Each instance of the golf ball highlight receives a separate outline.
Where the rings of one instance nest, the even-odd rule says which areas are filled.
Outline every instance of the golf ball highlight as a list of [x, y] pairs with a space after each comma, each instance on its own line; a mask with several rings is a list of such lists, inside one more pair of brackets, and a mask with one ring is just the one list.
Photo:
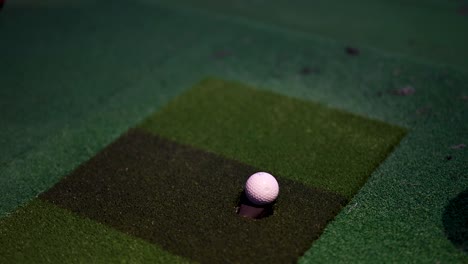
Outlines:
[[245, 193], [249, 201], [257, 205], [263, 205], [271, 203], [277, 199], [279, 192], [279, 186], [277, 181], [274, 176], [268, 173], [264, 172], [257, 172], [249, 177], [246, 183], [245, 188]]

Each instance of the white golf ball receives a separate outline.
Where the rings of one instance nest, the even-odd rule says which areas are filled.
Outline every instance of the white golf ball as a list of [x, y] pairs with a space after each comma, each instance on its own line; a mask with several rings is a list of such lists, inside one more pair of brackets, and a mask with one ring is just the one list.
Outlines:
[[245, 193], [249, 201], [257, 205], [263, 205], [271, 203], [277, 199], [279, 192], [279, 186], [277, 180], [271, 174], [264, 172], [257, 172], [249, 177], [246, 183], [245, 188]]

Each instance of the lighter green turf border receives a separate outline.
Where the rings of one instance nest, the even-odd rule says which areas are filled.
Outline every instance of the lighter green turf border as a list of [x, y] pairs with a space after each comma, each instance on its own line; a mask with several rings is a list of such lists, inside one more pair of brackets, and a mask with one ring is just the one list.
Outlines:
[[13, 260], [18, 263], [130, 263], [192, 263], [191, 261], [167, 252], [155, 245], [132, 236], [123, 233], [89, 219], [82, 218], [64, 209], [59, 208], [49, 203], [36, 199], [19, 209], [7, 218], [0, 219], [0, 262], [9, 263]]

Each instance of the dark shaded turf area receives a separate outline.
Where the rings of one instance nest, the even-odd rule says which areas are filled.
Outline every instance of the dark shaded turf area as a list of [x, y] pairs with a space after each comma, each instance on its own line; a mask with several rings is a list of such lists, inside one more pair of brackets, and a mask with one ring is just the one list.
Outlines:
[[468, 189], [461, 193], [456, 197], [449, 202], [446, 207], [442, 218], [444, 225], [446, 234], [448, 238], [455, 246], [463, 251], [468, 254]]
[[334, 217], [346, 203], [346, 199], [339, 195], [313, 188], [279, 177], [281, 191], [272, 216], [257, 221], [240, 217], [235, 212], [236, 203], [246, 178], [258, 170], [253, 167], [193, 148], [175, 143], [139, 130], [134, 129], [125, 134], [89, 161], [82, 165], [47, 192], [42, 194], [40, 198], [61, 207], [111, 226], [126, 233], [134, 235], [157, 244], [171, 252], [197, 261], [213, 263], [238, 262], [263, 263], [286, 263], [296, 261], [320, 235], [328, 221]]

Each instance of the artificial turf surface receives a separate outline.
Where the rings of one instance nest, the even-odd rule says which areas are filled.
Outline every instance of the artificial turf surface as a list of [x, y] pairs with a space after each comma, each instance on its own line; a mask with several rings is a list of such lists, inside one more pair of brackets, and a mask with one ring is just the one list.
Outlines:
[[[137, 129], [132, 129], [64, 178], [51, 189], [40, 195], [40, 199], [126, 233], [156, 244], [168, 252], [201, 262], [257, 262], [280, 263], [296, 261], [320, 235], [326, 226], [364, 183], [370, 174], [406, 133], [405, 129], [361, 117], [313, 103], [299, 100], [264, 91], [259, 91], [241, 84], [214, 79], [206, 79], [145, 120]], [[281, 187], [281, 193], [272, 215], [259, 221], [244, 219], [236, 214], [237, 203], [247, 176], [264, 169], [277, 176]], [[199, 150], [193, 147], [199, 147], [208, 151]], [[194, 146], [182, 145], [178, 141]], [[244, 142], [241, 147], [239, 139]]]
[[278, 177], [281, 188], [281, 196], [276, 204], [273, 215], [258, 221], [244, 219], [236, 214], [237, 199], [248, 176], [259, 169], [209, 153], [175, 143], [139, 130], [131, 130], [89, 161], [78, 168], [51, 189], [40, 196], [41, 199], [70, 210], [80, 215], [113, 227], [125, 233], [133, 235], [159, 245], [166, 250], [202, 263], [256, 263], [278, 263], [293, 262], [308, 249], [313, 241], [318, 238], [326, 225], [340, 210], [346, 203], [346, 199], [342, 196]]
[[[468, 78], [465, 70], [414, 60], [411, 55], [401, 56], [366, 47], [360, 47], [360, 56], [349, 57], [343, 51], [348, 41], [325, 40], [313, 34], [303, 34], [249, 21], [165, 8], [124, 2], [112, 5], [104, 4], [78, 9], [59, 8], [55, 9], [14, 8], [14, 2], [10, 1], [0, 16], [2, 60], [0, 64], [2, 80], [1, 99], [2, 118], [6, 125], [1, 132], [2, 143], [0, 177], [0, 213], [3, 217], [48, 188], [72, 170], [171, 98], [207, 75], [216, 75], [295, 97], [316, 101], [354, 113], [410, 128], [410, 132], [403, 142], [373, 174], [361, 191], [327, 228], [301, 261], [383, 262], [466, 262], [466, 255], [448, 240], [446, 234], [442, 216], [448, 203], [468, 187], [466, 149], [454, 149], [450, 146], [466, 143], [466, 85]], [[415, 88], [415, 94], [403, 96], [388, 92], [408, 84]], [[94, 96], [98, 87], [107, 90]], [[428, 41], [447, 38], [435, 36]], [[442, 50], [458, 52], [450, 47]]]
[[125, 234], [107, 226], [100, 224], [95, 221], [77, 216], [69, 211], [57, 207], [49, 203], [37, 199], [20, 208], [9, 217], [0, 219], [0, 263], [7, 263], [64, 263], [144, 263], [148, 262], [155, 263], [190, 263], [191, 261], [169, 253], [155, 245]]
[[406, 133], [406, 129], [362, 117], [313, 103], [254, 89], [238, 83], [212, 79], [207, 79], [198, 84], [192, 89], [177, 98], [157, 113], [145, 120], [140, 127], [150, 132], [181, 142], [221, 154], [233, 159], [241, 161], [261, 169], [274, 172], [293, 180], [339, 193], [349, 199], [356, 193], [375, 169], [380, 164]]
[[350, 44], [356, 47], [368, 46], [394, 53], [409, 54], [421, 60], [457, 66], [468, 70], [468, 52], [466, 48], [468, 37], [466, 30], [468, 11], [468, 1], [464, 0], [453, 1], [427, 0], [396, 1], [390, 0], [357, 0], [353, 1], [335, 0], [296, 0], [292, 2], [283, 0], [271, 1], [254, 0], [247, 4], [237, 1], [227, 2], [212, 0], [138, 0], [145, 3], [162, 4], [188, 9], [194, 9], [198, 12], [208, 15], [213, 14], [244, 18], [268, 25], [273, 25], [290, 30], [315, 34]]

